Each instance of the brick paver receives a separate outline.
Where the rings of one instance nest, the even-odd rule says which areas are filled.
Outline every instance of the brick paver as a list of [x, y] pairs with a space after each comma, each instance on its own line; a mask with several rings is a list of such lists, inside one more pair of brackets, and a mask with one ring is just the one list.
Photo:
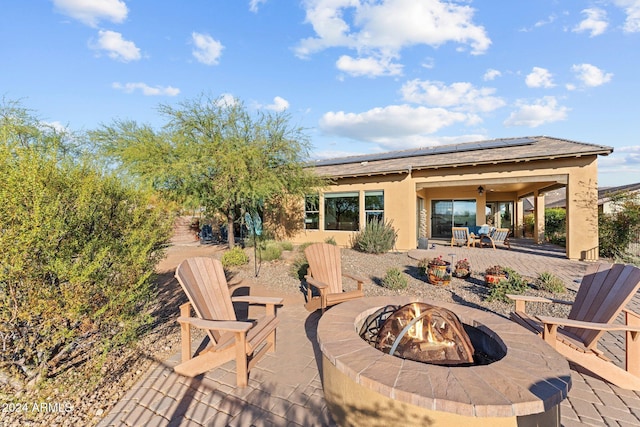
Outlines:
[[[99, 423], [99, 427], [164, 425], [179, 426], [335, 426], [323, 397], [314, 327], [319, 319], [319, 313], [308, 313], [303, 306], [303, 295], [288, 299], [277, 313], [281, 321], [277, 334], [277, 351], [266, 356], [252, 369], [247, 389], [235, 388], [235, 367], [233, 361], [192, 380], [173, 373], [172, 368], [179, 359], [178, 354], [167, 361], [158, 361], [149, 371]], [[562, 423], [565, 427], [583, 425], [614, 425], [625, 426], [640, 425], [640, 392], [622, 390], [578, 370], [572, 366], [572, 389], [561, 407]], [[550, 246], [519, 245], [514, 242], [512, 250], [483, 248], [450, 247], [441, 243], [434, 248], [411, 256], [426, 256], [455, 254], [455, 259], [468, 258], [476, 271], [495, 264], [507, 265], [526, 276], [535, 277], [542, 271], [548, 271], [562, 278], [569, 288], [576, 289], [587, 265], [583, 262], [567, 260], [562, 251]], [[621, 351], [618, 337], [605, 336], [602, 345], [614, 354]], [[633, 310], [640, 311], [640, 297], [636, 296], [630, 305]]]

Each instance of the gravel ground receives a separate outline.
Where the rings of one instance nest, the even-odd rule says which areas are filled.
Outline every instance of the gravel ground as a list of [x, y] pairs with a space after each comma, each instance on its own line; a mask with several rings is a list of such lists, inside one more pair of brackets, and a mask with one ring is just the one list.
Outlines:
[[[178, 244], [169, 248], [166, 258], [158, 267], [158, 297], [151, 312], [155, 320], [154, 325], [136, 345], [107, 354], [100, 379], [89, 382], [83, 377], [81, 367], [67, 377], [67, 384], [49, 391], [49, 402], [72, 410], [59, 412], [33, 410], [33, 405], [42, 403], [24, 394], [15, 394], [14, 402], [29, 405], [29, 412], [3, 412], [0, 416], [0, 424], [10, 426], [40, 425], [59, 426], [95, 425], [125, 394], [131, 386], [141, 378], [155, 360], [162, 361], [180, 351], [179, 328], [175, 320], [178, 314], [178, 306], [187, 300], [173, 277], [173, 272], [180, 261], [190, 256], [212, 256], [220, 258], [225, 247], [212, 245], [203, 246], [193, 242], [186, 244]], [[389, 253], [381, 255], [364, 254], [350, 249], [342, 249], [342, 269], [365, 278], [365, 296], [395, 295], [411, 295], [433, 301], [453, 302], [491, 311], [506, 316], [513, 308], [512, 304], [485, 301], [487, 290], [481, 272], [473, 271], [471, 277], [464, 279], [453, 278], [449, 286], [439, 287], [428, 284], [418, 270], [418, 261], [411, 258], [405, 253]], [[295, 303], [303, 303], [303, 284], [295, 275], [293, 271], [302, 254], [299, 250], [285, 251], [280, 260], [262, 263], [256, 278], [252, 248], [246, 248], [251, 262], [241, 267], [230, 270], [230, 283], [250, 282], [270, 293], [286, 296]], [[400, 291], [385, 288], [381, 283], [387, 271], [392, 268], [398, 268], [405, 273], [408, 280], [408, 287]], [[561, 316], [567, 316], [567, 306], [547, 304], [541, 307], [531, 306], [531, 313]], [[553, 296], [560, 299], [573, 300], [575, 292], [569, 291], [564, 294]], [[531, 289], [530, 294], [551, 297], [549, 293]], [[355, 283], [347, 281], [344, 286], [347, 290], [355, 288]]]
[[[411, 295], [433, 301], [452, 302], [494, 312], [507, 317], [514, 308], [513, 304], [496, 301], [487, 302], [488, 289], [485, 285], [483, 272], [472, 270], [471, 276], [465, 279], [453, 278], [448, 286], [435, 286], [428, 283], [418, 268], [418, 260], [412, 259], [405, 253], [388, 253], [380, 255], [365, 254], [351, 249], [341, 249], [343, 270], [367, 279], [365, 283], [364, 290], [366, 296]], [[238, 279], [253, 280], [275, 293], [302, 293], [302, 283], [292, 272], [298, 258], [302, 257], [301, 251], [284, 252], [281, 260], [265, 263], [260, 266], [258, 277], [254, 277], [254, 264], [252, 251], [246, 250], [250, 257], [250, 263], [242, 269], [233, 270]], [[382, 280], [390, 268], [399, 268], [408, 279], [408, 288], [401, 290], [392, 290], [382, 286]], [[568, 307], [557, 304], [527, 304], [527, 310], [534, 314], [564, 316], [568, 315]], [[560, 294], [553, 294], [530, 287], [527, 294], [573, 301], [576, 292], [570, 291]], [[355, 289], [355, 283], [346, 278], [343, 285], [346, 290]], [[536, 278], [525, 277], [532, 284]]]

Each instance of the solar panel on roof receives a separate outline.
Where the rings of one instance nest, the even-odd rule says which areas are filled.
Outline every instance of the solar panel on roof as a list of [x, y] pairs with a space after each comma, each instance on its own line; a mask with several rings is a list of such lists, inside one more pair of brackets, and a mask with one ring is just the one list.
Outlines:
[[497, 148], [501, 148], [528, 145], [533, 143], [537, 140], [530, 138], [515, 138], [511, 139], [500, 139], [477, 142], [431, 147], [425, 147], [406, 150], [372, 154], [329, 159], [324, 159], [313, 162], [314, 166], [322, 166], [337, 165], [370, 161], [377, 161], [422, 156], [460, 152], [472, 151]]

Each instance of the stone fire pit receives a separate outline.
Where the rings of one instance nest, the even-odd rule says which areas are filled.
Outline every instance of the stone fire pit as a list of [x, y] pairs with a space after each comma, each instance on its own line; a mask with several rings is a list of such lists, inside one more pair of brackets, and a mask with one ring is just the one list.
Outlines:
[[488, 365], [466, 366], [441, 366], [402, 359], [382, 352], [372, 347], [359, 336], [358, 331], [366, 318], [380, 308], [390, 304], [402, 305], [421, 300], [409, 297], [372, 297], [345, 302], [327, 311], [320, 320], [318, 326], [318, 340], [323, 357], [322, 363], [323, 385], [326, 401], [334, 419], [341, 426], [353, 425], [416, 426], [434, 425], [533, 426], [560, 426], [560, 402], [566, 398], [571, 385], [570, 369], [566, 360], [541, 339], [515, 323], [500, 316], [461, 305], [422, 301], [449, 309], [457, 315], [462, 323], [481, 331], [478, 345], [496, 348], [501, 354], [500, 359]]

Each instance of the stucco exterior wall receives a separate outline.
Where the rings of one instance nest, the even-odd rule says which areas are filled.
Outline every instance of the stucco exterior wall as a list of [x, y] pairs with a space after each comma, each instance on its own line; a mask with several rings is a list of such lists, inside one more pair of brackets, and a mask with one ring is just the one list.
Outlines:
[[[364, 191], [384, 190], [384, 216], [386, 221], [392, 221], [398, 235], [396, 250], [406, 251], [417, 247], [418, 225], [417, 198], [422, 198], [427, 214], [427, 236], [431, 237], [431, 200], [476, 199], [476, 226], [485, 223], [485, 204], [492, 201], [513, 202], [516, 231], [521, 226], [522, 214], [517, 211], [521, 197], [542, 193], [548, 189], [567, 185], [567, 256], [572, 259], [597, 259], [598, 234], [597, 223], [597, 155], [588, 156], [532, 161], [522, 161], [487, 165], [451, 167], [446, 168], [418, 170], [363, 177], [336, 178], [334, 184], [325, 189], [325, 193], [333, 192], [356, 191], [360, 192], [360, 228], [365, 226]], [[317, 242], [332, 238], [341, 246], [350, 246], [354, 231], [344, 231], [324, 230], [324, 205], [321, 197], [320, 206], [320, 230], [303, 230], [293, 236], [293, 243]], [[480, 194], [477, 189], [481, 184], [487, 190]], [[544, 224], [543, 218], [538, 218], [538, 224]], [[545, 232], [538, 229], [540, 236]]]

